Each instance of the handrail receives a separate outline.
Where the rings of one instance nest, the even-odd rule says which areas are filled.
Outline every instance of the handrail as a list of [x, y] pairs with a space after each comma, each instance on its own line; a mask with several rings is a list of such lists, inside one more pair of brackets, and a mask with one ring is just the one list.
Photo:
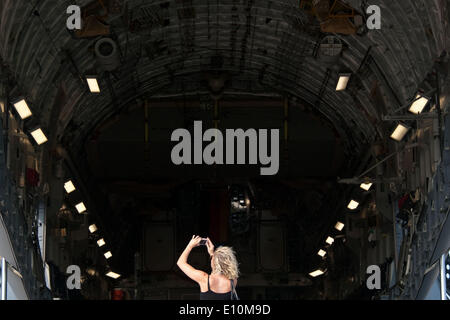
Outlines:
[[6, 300], [7, 298], [7, 265], [6, 258], [2, 257], [1, 258], [1, 295], [0, 300]]
[[446, 293], [447, 293], [446, 280], [445, 274], [446, 274], [445, 268], [446, 262], [446, 255], [449, 253], [442, 255], [441, 259], [440, 260], [440, 274], [441, 282], [440, 280], [441, 289], [440, 287], [441, 295], [441, 300], [447, 300]]

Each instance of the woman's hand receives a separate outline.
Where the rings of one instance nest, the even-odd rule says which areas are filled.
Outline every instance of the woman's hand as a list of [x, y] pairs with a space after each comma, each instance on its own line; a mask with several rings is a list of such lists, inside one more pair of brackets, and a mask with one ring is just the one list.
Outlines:
[[207, 249], [210, 256], [212, 256], [214, 252], [214, 246], [210, 239], [209, 238], [208, 236], [206, 243]]
[[199, 236], [197, 236], [193, 235], [192, 239], [190, 241], [187, 246], [188, 247], [192, 249], [193, 248], [199, 246], [200, 242], [203, 239]]

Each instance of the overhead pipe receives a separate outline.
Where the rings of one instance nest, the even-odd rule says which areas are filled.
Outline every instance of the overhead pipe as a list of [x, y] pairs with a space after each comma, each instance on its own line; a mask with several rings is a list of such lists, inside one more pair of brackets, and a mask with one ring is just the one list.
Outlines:
[[110, 72], [108, 71], [105, 72], [107, 84], [111, 96], [112, 102], [116, 110], [119, 110], [119, 106], [117, 96], [114, 89], [110, 76]]
[[338, 179], [338, 183], [349, 184], [356, 184], [361, 183], [365, 181], [365, 175], [367, 174], [374, 169], [377, 168], [388, 160], [405, 150], [410, 149], [415, 147], [426, 146], [426, 145], [421, 144], [417, 143], [413, 143], [413, 144], [406, 145], [405, 147], [387, 156], [383, 159], [379, 161], [368, 169], [356, 177], [348, 179]]

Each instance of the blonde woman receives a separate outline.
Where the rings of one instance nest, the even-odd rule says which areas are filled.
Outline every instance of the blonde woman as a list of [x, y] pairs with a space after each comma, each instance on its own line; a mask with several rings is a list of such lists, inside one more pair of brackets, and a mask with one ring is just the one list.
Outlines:
[[[221, 246], [215, 250], [214, 246], [209, 238], [203, 239], [198, 236], [193, 236], [185, 249], [179, 258], [177, 262], [178, 267], [190, 278], [198, 283], [200, 287], [200, 300], [231, 300], [232, 292], [236, 293], [234, 289], [236, 287], [239, 274], [238, 264], [235, 255], [234, 251], [231, 247]], [[206, 245], [211, 261], [211, 274], [196, 269], [189, 265], [187, 261], [189, 255], [192, 249], [202, 244]]]

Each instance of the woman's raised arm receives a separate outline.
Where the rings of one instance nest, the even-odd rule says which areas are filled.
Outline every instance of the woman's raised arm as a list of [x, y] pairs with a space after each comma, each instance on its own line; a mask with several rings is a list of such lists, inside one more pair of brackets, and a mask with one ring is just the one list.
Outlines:
[[194, 247], [198, 246], [202, 238], [198, 236], [193, 236], [183, 252], [180, 256], [177, 262], [177, 266], [190, 278], [200, 284], [207, 276], [207, 273], [204, 272], [200, 270], [198, 270], [192, 267], [187, 261], [189, 255], [191, 251]]

